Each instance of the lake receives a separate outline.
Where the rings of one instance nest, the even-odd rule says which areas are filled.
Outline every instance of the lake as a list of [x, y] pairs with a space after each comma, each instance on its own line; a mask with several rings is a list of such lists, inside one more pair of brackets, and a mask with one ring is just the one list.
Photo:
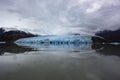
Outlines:
[[33, 47], [27, 47], [19, 46], [15, 44], [0, 44], [0, 80], [120, 80], [120, 45], [104, 44], [97, 44], [83, 45], [85, 44], [77, 45], [53, 45], [55, 46], [48, 45], [44, 45], [37, 47], [39, 48]]

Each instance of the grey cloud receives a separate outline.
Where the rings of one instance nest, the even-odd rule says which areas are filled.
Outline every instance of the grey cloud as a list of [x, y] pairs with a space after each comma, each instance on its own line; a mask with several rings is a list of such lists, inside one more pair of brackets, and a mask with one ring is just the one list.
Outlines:
[[[119, 24], [120, 18], [120, 10], [119, 12], [120, 6], [120, 0], [15, 0], [0, 0], [0, 9], [5, 12], [13, 15], [17, 13], [20, 19], [17, 20], [21, 21], [22, 25], [27, 26], [24, 28], [29, 28], [29, 29], [34, 31], [52, 34], [61, 34], [61, 32], [62, 30], [64, 35], [65, 34], [72, 32], [84, 32], [95, 33], [96, 31], [105, 30], [105, 29], [110, 30], [114, 30], [120, 28], [120, 22]], [[19, 23], [18, 26], [20, 26]], [[22, 21], [23, 19], [23, 23]], [[0, 24], [2, 24], [1, 22]], [[58, 29], [58, 33], [57, 31]]]

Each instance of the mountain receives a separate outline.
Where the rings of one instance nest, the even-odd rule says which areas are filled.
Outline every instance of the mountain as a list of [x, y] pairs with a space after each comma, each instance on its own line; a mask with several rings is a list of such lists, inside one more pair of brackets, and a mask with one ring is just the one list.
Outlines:
[[[10, 43], [22, 38], [33, 37], [39, 36], [28, 32], [27, 32], [15, 29], [11, 29], [7, 30], [6, 28], [0, 28], [0, 42], [3, 42]], [[106, 43], [110, 43], [115, 42], [120, 43], [120, 29], [114, 31], [108, 30], [100, 31], [94, 34], [97, 36], [92, 36], [92, 41], [95, 43], [101, 43], [105, 42]], [[77, 35], [81, 35], [79, 34], [74, 34]]]
[[95, 34], [96, 35], [101, 37], [104, 38], [105, 41], [103, 42], [109, 43], [113, 43], [113, 42], [117, 43], [115, 42], [120, 43], [120, 29], [114, 31], [108, 30], [100, 31]]
[[4, 29], [6, 28], [0, 28], [0, 42], [4, 42], [9, 43], [13, 42], [21, 38], [33, 37], [37, 36], [37, 35], [27, 32], [26, 32], [19, 30], [12, 30], [8, 31]]

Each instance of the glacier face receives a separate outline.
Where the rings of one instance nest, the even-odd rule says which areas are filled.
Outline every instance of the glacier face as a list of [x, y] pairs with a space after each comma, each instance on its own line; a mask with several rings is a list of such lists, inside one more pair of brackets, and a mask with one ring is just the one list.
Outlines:
[[27, 38], [20, 39], [14, 42], [18, 45], [20, 46], [24, 46], [29, 47], [36, 49], [51, 50], [74, 50], [72, 49], [76, 50], [80, 50], [91, 48], [91, 42], [92, 44], [91, 36], [87, 36], [75, 35], [58, 36], [54, 35], [49, 35], [47, 36], [42, 36]]
[[62, 44], [67, 43], [72, 44], [73, 42], [73, 44], [77, 42], [78, 43], [92, 43], [91, 36], [87, 36], [75, 35], [59, 36], [54, 35], [50, 35], [48, 36], [42, 36], [27, 38], [25, 38], [17, 40], [15, 43], [40, 43], [38, 44], [43, 43], [50, 43], [59, 44], [64, 43]]

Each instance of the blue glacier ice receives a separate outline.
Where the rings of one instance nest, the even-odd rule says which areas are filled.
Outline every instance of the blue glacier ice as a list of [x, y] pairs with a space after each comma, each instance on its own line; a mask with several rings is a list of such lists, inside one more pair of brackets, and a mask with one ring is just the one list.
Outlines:
[[74, 35], [63, 35], [65, 36], [61, 35], [62, 36], [58, 35], [60, 36], [56, 35], [50, 35], [46, 36], [43, 36], [33, 37], [20, 39], [14, 42], [18, 45], [21, 46], [30, 47], [36, 49], [40, 49], [47, 50], [45, 49], [50, 50], [61, 50], [65, 49], [69, 50], [67, 49], [71, 50], [74, 49], [81, 50], [86, 48], [90, 48], [91, 47], [92, 39], [91, 41], [91, 36]]
[[43, 43], [47, 43], [60, 44], [73, 44], [78, 43], [76, 44], [85, 43], [92, 43], [91, 36], [87, 36], [75, 35], [69, 35], [63, 36], [53, 35], [49, 35], [47, 36], [43, 36], [33, 37], [20, 39], [15, 42], [16, 43], [40, 43], [38, 44]]

